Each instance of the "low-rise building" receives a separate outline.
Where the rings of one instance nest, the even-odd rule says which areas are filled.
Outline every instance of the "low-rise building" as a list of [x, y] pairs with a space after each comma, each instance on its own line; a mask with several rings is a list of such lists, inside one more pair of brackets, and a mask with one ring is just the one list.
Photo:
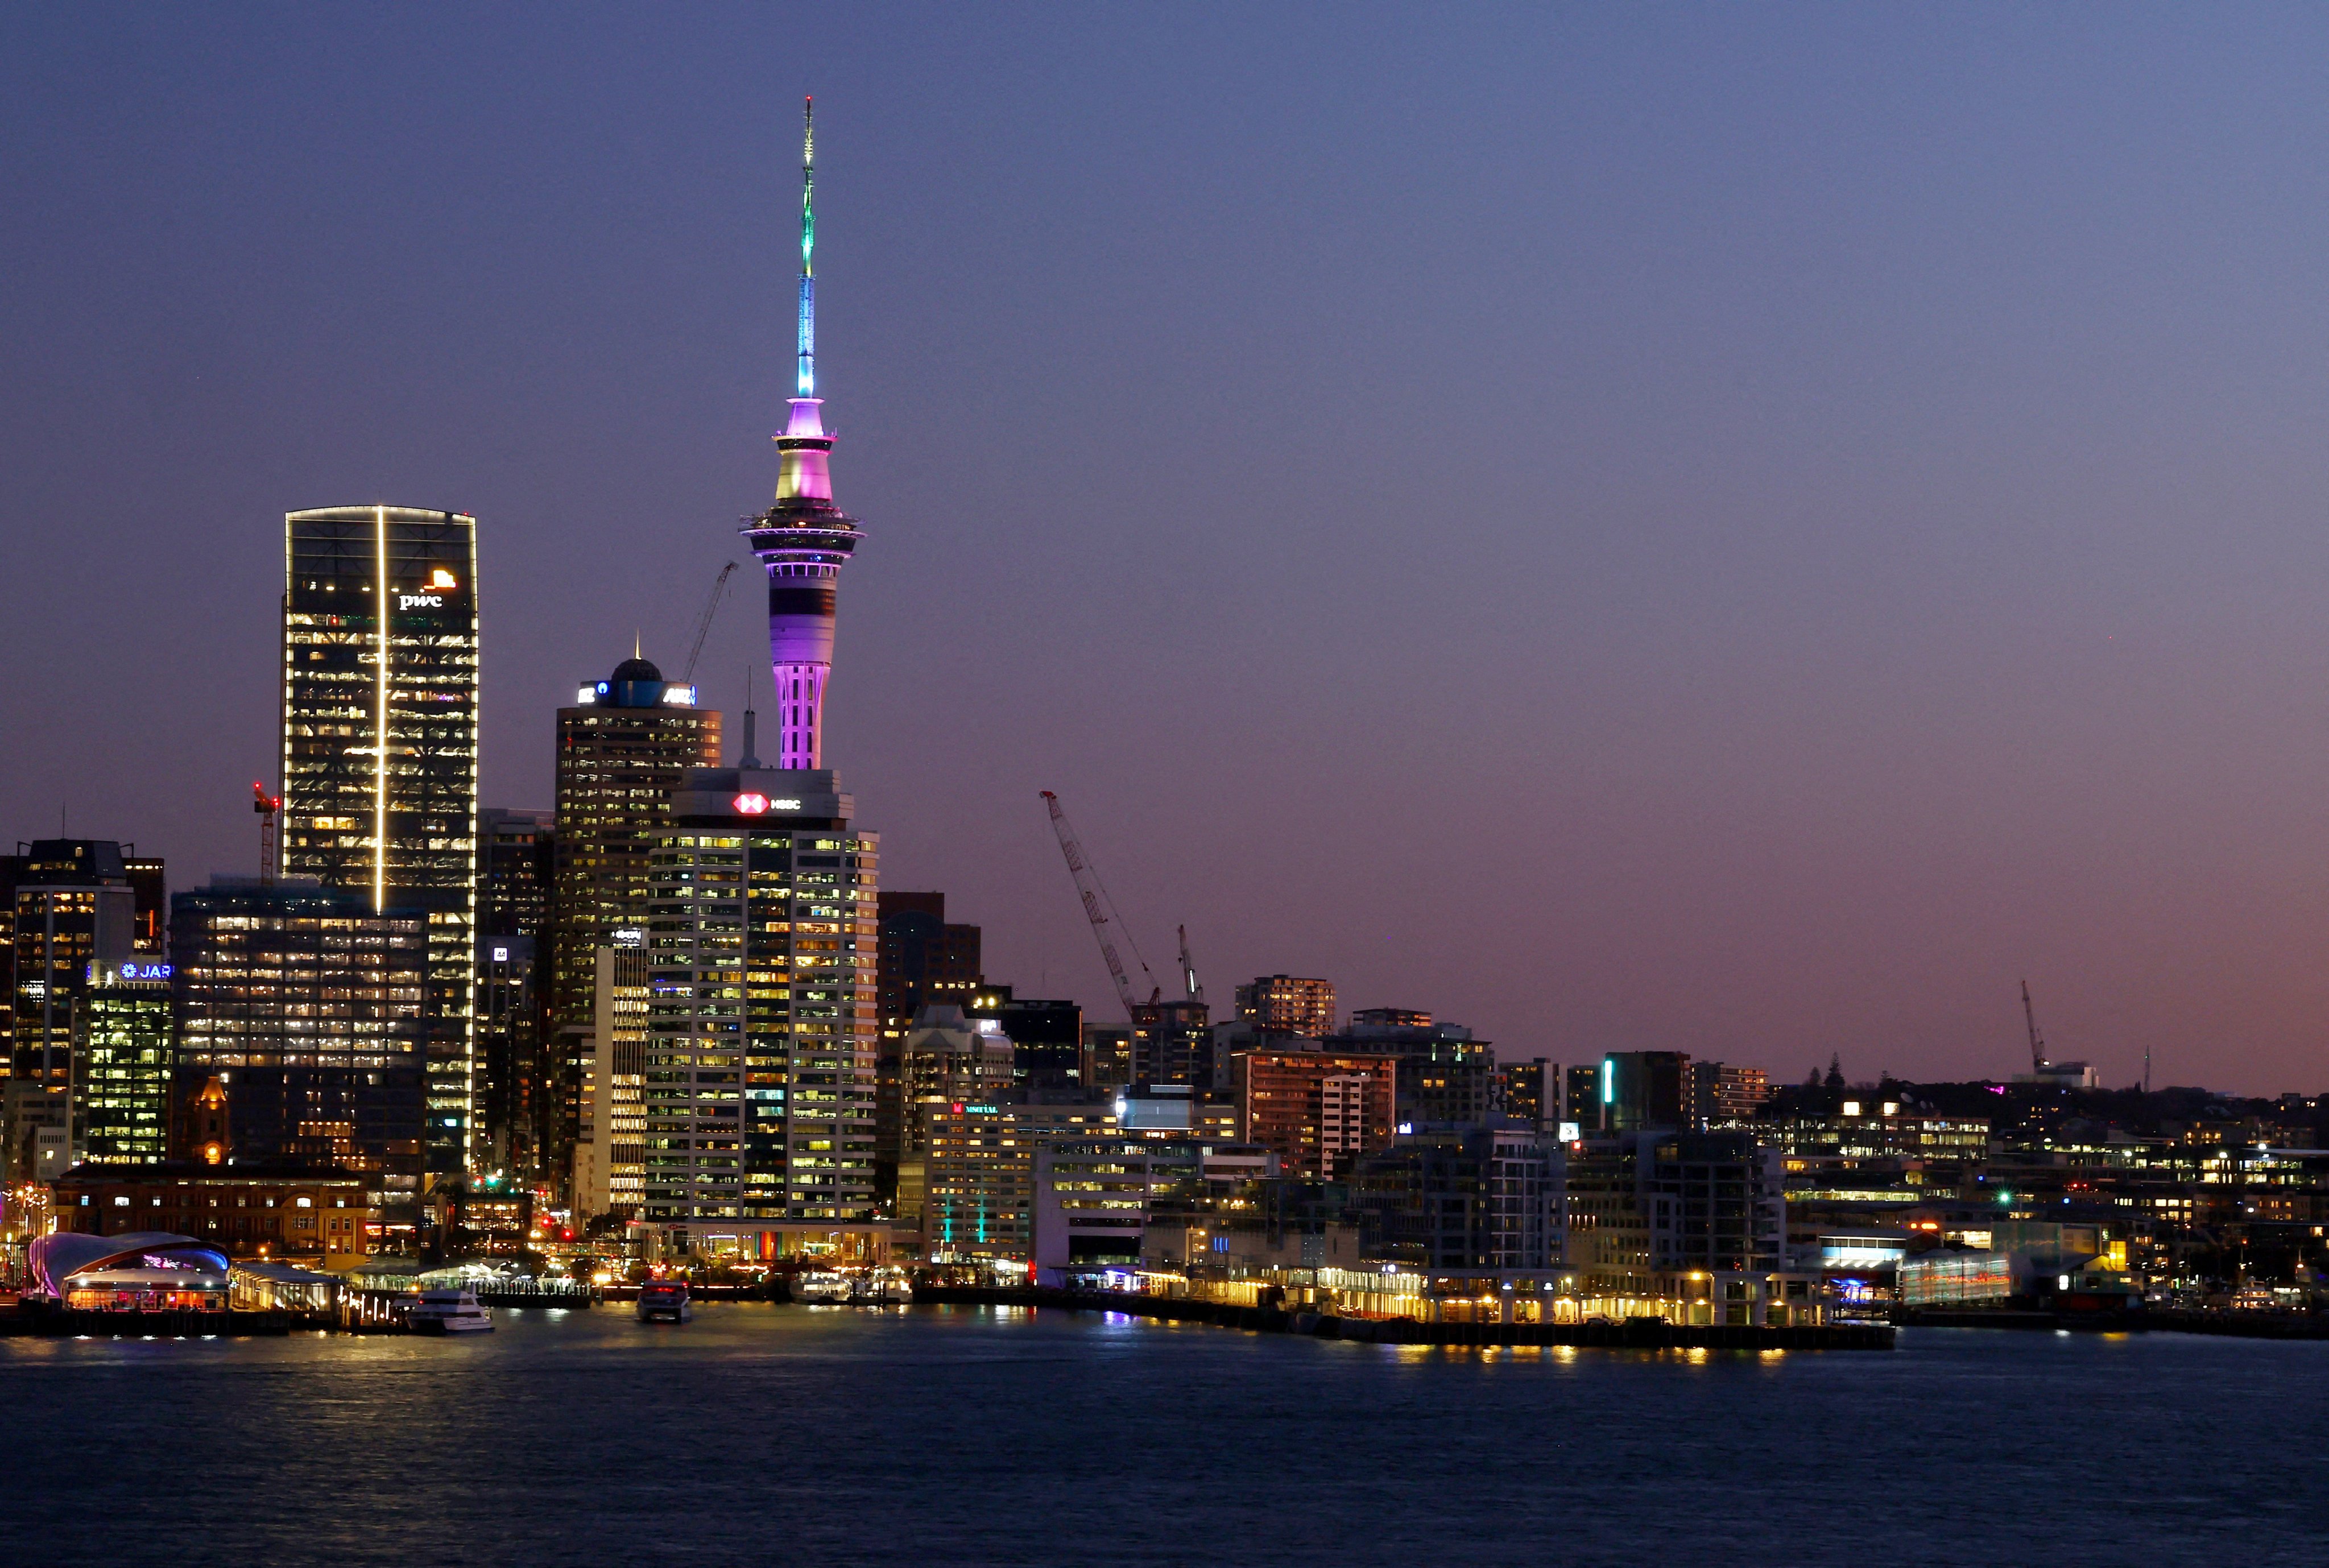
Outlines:
[[290, 1167], [266, 1170], [172, 1161], [156, 1165], [80, 1165], [52, 1183], [54, 1219], [58, 1230], [98, 1235], [160, 1232], [196, 1238], [233, 1256], [315, 1256], [332, 1267], [348, 1267], [366, 1254], [381, 1213], [366, 1202], [367, 1178], [363, 1173]]

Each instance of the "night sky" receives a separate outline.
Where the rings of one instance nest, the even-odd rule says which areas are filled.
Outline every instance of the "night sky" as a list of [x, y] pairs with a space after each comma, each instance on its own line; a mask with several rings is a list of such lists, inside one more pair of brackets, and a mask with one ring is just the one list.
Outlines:
[[[1036, 792], [1056, 789], [1159, 977], [1183, 921], [1216, 1005], [1258, 971], [1330, 977], [1346, 1006], [1407, 1006], [1471, 1024], [1508, 1056], [1674, 1047], [1797, 1077], [1838, 1052], [1852, 1077], [2004, 1074], [2025, 1064], [2017, 983], [2028, 977], [2056, 1055], [2247, 1091], [2324, 1091], [2329, 1004], [2329, 16], [2315, 8], [1845, 7], [114, 7], [0, 11], [0, 827], [132, 839], [184, 884], [256, 864], [249, 783], [271, 773], [283, 512], [380, 500], [479, 517], [486, 806], [549, 805], [553, 708], [643, 643], [673, 673], [740, 515], [768, 505], [790, 362], [800, 94], [818, 97], [820, 371], [839, 499], [870, 531], [844, 578], [827, 755], [883, 837], [886, 884], [944, 889], [951, 915], [985, 926], [989, 978], [1114, 1009]], [[698, 676], [731, 714], [766, 647], [756, 583], [740, 571]]]

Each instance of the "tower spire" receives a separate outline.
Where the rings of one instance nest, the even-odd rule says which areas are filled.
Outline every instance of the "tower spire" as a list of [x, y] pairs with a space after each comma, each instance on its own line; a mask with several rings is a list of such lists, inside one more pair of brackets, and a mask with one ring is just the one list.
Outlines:
[[803, 183], [797, 387], [783, 430], [775, 437], [780, 459], [774, 506], [741, 528], [768, 574], [773, 704], [778, 732], [778, 770], [822, 768], [822, 704], [833, 658], [836, 578], [861, 538], [860, 525], [834, 504], [829, 462], [834, 439], [824, 430], [815, 383], [814, 288], [814, 99], [804, 104]]
[[797, 395], [803, 398], [815, 396], [815, 350], [813, 251], [815, 240], [813, 95], [804, 99], [803, 197], [801, 221], [801, 265], [798, 304]]

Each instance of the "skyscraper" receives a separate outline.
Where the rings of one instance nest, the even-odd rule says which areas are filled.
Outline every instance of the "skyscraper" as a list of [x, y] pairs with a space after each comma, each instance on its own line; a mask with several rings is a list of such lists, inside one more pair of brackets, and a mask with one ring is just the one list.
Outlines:
[[548, 944], [549, 1022], [542, 1163], [547, 1172], [568, 1172], [585, 1108], [581, 1083], [595, 1050], [592, 1034], [599, 951], [621, 931], [645, 929], [649, 885], [649, 859], [655, 834], [670, 823], [670, 800], [690, 770], [719, 765], [722, 715], [696, 706], [694, 687], [665, 682], [657, 666], [634, 653], [606, 679], [580, 686], [573, 705], [558, 710], [554, 808], [556, 823]]
[[363, 895], [372, 913], [412, 909], [425, 920], [428, 946], [425, 1168], [431, 1180], [460, 1175], [469, 1160], [475, 1126], [474, 978], [476, 878], [478, 670], [475, 519], [465, 515], [373, 505], [287, 514], [282, 688], [282, 872]]
[[778, 767], [786, 770], [822, 768], [823, 701], [833, 658], [837, 576], [863, 536], [860, 525], [834, 504], [828, 458], [834, 441], [821, 427], [821, 400], [816, 394], [814, 313], [813, 100], [805, 106], [801, 249], [797, 323], [797, 387], [786, 427], [776, 439], [781, 456], [775, 505], [740, 530], [768, 572], [771, 661], [780, 733]]
[[721, 1235], [740, 1239], [763, 1257], [831, 1243], [864, 1257], [886, 1246], [886, 1229], [875, 1222], [876, 934], [878, 837], [853, 826], [853, 803], [830, 770], [731, 769], [693, 772], [674, 801], [674, 826], [658, 836], [647, 931], [649, 988], [644, 1066], [646, 1082], [642, 1219], [690, 1243]]

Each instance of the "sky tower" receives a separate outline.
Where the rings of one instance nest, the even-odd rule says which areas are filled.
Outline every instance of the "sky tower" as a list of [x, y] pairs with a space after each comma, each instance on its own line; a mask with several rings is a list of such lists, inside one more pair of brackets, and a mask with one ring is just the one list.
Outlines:
[[813, 103], [805, 102], [797, 390], [784, 430], [775, 439], [781, 456], [775, 505], [740, 530], [768, 571], [771, 667], [780, 739], [777, 768], [811, 770], [822, 767], [822, 704], [833, 656], [836, 581], [863, 532], [833, 501], [828, 461], [834, 440], [823, 430], [815, 382]]

